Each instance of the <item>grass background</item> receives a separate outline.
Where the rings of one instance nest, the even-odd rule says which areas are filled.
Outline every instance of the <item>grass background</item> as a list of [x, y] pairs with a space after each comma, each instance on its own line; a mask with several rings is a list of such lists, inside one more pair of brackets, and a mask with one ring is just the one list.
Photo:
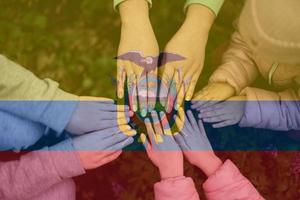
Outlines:
[[[115, 84], [116, 64], [113, 58], [116, 54], [118, 46], [120, 30], [120, 20], [118, 14], [112, 10], [112, 0], [0, 0], [0, 53], [21, 64], [42, 78], [49, 77], [59, 82], [61, 87], [67, 91], [80, 95], [102, 96], [111, 98], [115, 98]], [[144, 152], [125, 152], [120, 159], [99, 169], [88, 172], [87, 175], [76, 179], [78, 199], [153, 199], [153, 183], [159, 180], [158, 172], [147, 159]], [[232, 159], [241, 170], [267, 199], [297, 199], [300, 193], [297, 178], [291, 171], [291, 163], [295, 156], [296, 152], [255, 152], [219, 152], [220, 157]], [[233, 28], [232, 24], [239, 14], [243, 4], [244, 0], [227, 0], [211, 31], [207, 48], [205, 67], [197, 85], [198, 90], [206, 83], [209, 76], [218, 64], [219, 60], [229, 41]], [[184, 14], [182, 10], [184, 0], [160, 0], [154, 2], [150, 16], [161, 50], [180, 26], [184, 19]], [[185, 165], [186, 174], [193, 177], [202, 197], [201, 185], [205, 179], [204, 175], [192, 166]]]

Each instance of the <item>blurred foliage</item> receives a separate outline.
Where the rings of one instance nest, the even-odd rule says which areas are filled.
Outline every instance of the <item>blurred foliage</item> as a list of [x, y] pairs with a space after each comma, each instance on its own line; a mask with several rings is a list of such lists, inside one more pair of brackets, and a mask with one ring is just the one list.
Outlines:
[[[21, 64], [42, 78], [49, 77], [59, 82], [62, 88], [70, 92], [80, 95], [89, 95], [115, 98], [115, 83], [116, 63], [114, 59], [118, 46], [120, 30], [120, 20], [118, 14], [112, 10], [112, 0], [0, 0], [0, 53]], [[153, 199], [153, 184], [160, 179], [157, 170], [147, 159], [144, 152], [125, 152], [120, 159], [110, 164], [90, 172], [86, 175], [77, 179], [78, 199]], [[223, 158], [231, 158], [241, 170], [267, 199], [297, 199], [299, 195], [299, 184], [289, 169], [294, 156], [294, 152], [279, 152], [278, 156], [274, 158], [273, 154], [261, 152], [220, 152], [219, 155]], [[206, 60], [204, 70], [198, 82], [197, 89], [201, 88], [206, 83], [209, 76], [219, 63], [222, 55], [228, 44], [233, 28], [232, 24], [239, 14], [243, 4], [244, 0], [227, 0], [212, 29], [207, 47]], [[185, 0], [160, 0], [154, 2], [150, 17], [161, 48], [162, 49], [179, 27], [184, 19], [184, 14], [182, 9]], [[205, 178], [198, 170], [186, 164], [186, 175], [194, 178], [197, 187], [200, 188]], [[204, 193], [199, 189], [202, 198]]]

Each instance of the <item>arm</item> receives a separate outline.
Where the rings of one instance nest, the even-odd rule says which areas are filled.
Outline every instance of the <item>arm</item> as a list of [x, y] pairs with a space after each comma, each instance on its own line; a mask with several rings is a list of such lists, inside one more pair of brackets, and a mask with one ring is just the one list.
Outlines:
[[[81, 164], [77, 153], [73, 151], [50, 151], [47, 147], [42, 150], [30, 153], [21, 157], [20, 160], [0, 163], [0, 174], [1, 178], [0, 189], [0, 199], [16, 200], [29, 199], [45, 191], [54, 185], [65, 179], [83, 174], [85, 172]], [[59, 149], [66, 148], [71, 144], [66, 142], [63, 144], [59, 144], [66, 147], [58, 147]]]
[[48, 79], [41, 80], [32, 73], [21, 66], [0, 55], [0, 72], [2, 75], [0, 81], [0, 109], [11, 113], [46, 125], [58, 132], [61, 132], [67, 124], [70, 118], [72, 113], [76, 106], [78, 98], [77, 96], [67, 93], [58, 88], [58, 83]]
[[300, 124], [299, 120], [300, 112], [300, 103], [299, 105], [300, 90], [289, 89], [282, 92], [277, 93], [256, 88], [247, 88], [241, 92], [246, 95], [247, 99], [245, 106], [244, 114], [239, 124], [242, 127], [247, 127], [264, 128], [281, 131], [296, 130], [300, 130]]
[[238, 32], [235, 32], [232, 36], [231, 43], [228, 50], [224, 53], [222, 63], [218, 68], [212, 75], [209, 80], [209, 84], [196, 94], [194, 98], [193, 97], [194, 104], [193, 108], [200, 108], [207, 107], [217, 102], [225, 100], [235, 95], [239, 95], [242, 89], [243, 89], [252, 83], [256, 79], [258, 72], [258, 70], [252, 58], [252, 53], [248, 46], [245, 43]]
[[[153, 124], [151, 124], [150, 120], [146, 118], [145, 123], [149, 139], [150, 140], [146, 139], [146, 135], [142, 134], [141, 136], [141, 140], [144, 141], [144, 145], [147, 152], [148, 157], [159, 170], [161, 178], [160, 182], [155, 183], [154, 187], [155, 199], [158, 200], [169, 200], [173, 199], [190, 200], [198, 200], [199, 198], [198, 194], [195, 188], [194, 182], [191, 178], [183, 176], [183, 156], [178, 146], [171, 135], [165, 135], [169, 129], [169, 123], [164, 123], [164, 127], [162, 128], [157, 114], [154, 110], [151, 114], [152, 116]], [[160, 119], [166, 119], [166, 115], [161, 112], [160, 115]]]
[[175, 124], [182, 128], [180, 133], [174, 136], [188, 161], [199, 168], [206, 174], [208, 178], [203, 186], [205, 192], [208, 199], [213, 200], [223, 199], [225, 197], [228, 199], [244, 199], [248, 200], [257, 199], [263, 199], [252, 184], [243, 176], [231, 161], [227, 161], [224, 163], [215, 155], [210, 144], [201, 121], [197, 122], [191, 111], [188, 111], [186, 116], [183, 110], [180, 109], [178, 119]]
[[[205, 55], [205, 49], [210, 29], [216, 16], [212, 11], [212, 10], [202, 4], [192, 3], [194, 4], [187, 4], [186, 9], [186, 17], [181, 27], [166, 46], [164, 52], [167, 53], [175, 53], [185, 58], [184, 60], [172, 63], [167, 63], [160, 68], [160, 73], [163, 84], [172, 91], [172, 87], [176, 88], [174, 93], [170, 92], [166, 97], [165, 91], [161, 89], [159, 95], [161, 104], [164, 106], [167, 112], [171, 112], [175, 104], [175, 109], [179, 108], [184, 100], [184, 99], [188, 101], [192, 98], [195, 86], [203, 67]], [[168, 60], [167, 56], [163, 59]]]
[[[117, 72], [117, 77], [118, 83], [117, 90], [118, 98], [124, 98], [124, 85], [127, 76], [127, 85], [130, 108], [135, 112], [140, 108], [141, 115], [145, 117], [147, 113], [154, 108], [156, 101], [157, 82], [156, 78], [157, 74], [157, 64], [159, 52], [159, 48], [149, 17], [149, 6], [146, 0], [125, 0], [118, 6], [121, 18], [122, 25], [120, 42], [118, 51]], [[129, 59], [121, 59], [122, 55], [124, 55], [129, 54]], [[149, 63], [146, 58], [150, 59]], [[150, 98], [148, 97], [152, 94]]]
[[[63, 141], [56, 145], [50, 147], [46, 147], [38, 151], [33, 152], [21, 157], [21, 160], [0, 163], [0, 174], [1, 178], [0, 189], [0, 199], [18, 200], [21, 199], [30, 199], [34, 196], [42, 192], [44, 192], [52, 186], [60, 182], [64, 179], [71, 178], [85, 173], [85, 170], [96, 168], [114, 160], [119, 157], [122, 152], [122, 149], [133, 142], [133, 138], [126, 136], [126, 132], [122, 132], [116, 127], [94, 132], [85, 135]], [[135, 132], [128, 127], [125, 128], [130, 136]]]

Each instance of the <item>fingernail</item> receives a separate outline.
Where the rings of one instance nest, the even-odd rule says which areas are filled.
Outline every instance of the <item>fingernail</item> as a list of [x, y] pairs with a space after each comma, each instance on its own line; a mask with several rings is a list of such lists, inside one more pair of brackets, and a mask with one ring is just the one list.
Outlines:
[[187, 96], [186, 99], [186, 101], [191, 101], [191, 96]]
[[148, 114], [147, 113], [146, 109], [142, 109], [141, 114], [142, 117], [144, 117]]
[[133, 111], [136, 112], [137, 110], [137, 105], [133, 105]]
[[129, 111], [129, 115], [130, 117], [134, 116], [134, 112], [133, 111]]
[[180, 108], [180, 104], [176, 104], [175, 106], [175, 110], [178, 110]]

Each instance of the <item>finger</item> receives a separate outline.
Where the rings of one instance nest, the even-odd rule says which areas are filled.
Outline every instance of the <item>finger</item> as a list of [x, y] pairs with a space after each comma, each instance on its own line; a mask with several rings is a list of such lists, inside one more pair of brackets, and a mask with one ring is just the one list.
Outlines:
[[149, 136], [151, 145], [157, 144], [156, 143], [155, 132], [154, 132], [151, 122], [147, 117], [144, 121], [146, 128], [148, 136]]
[[148, 111], [151, 112], [155, 108], [157, 93], [157, 70], [156, 68], [155, 72], [148, 73], [147, 76], [148, 92]]
[[167, 103], [165, 107], [167, 113], [171, 113], [173, 109], [175, 102], [177, 94], [176, 84], [174, 78], [170, 84], [167, 98]]
[[225, 115], [221, 115], [219, 116], [211, 117], [207, 118], [203, 118], [202, 120], [207, 123], [212, 123], [221, 122], [225, 120], [226, 120]]
[[233, 125], [231, 121], [229, 120], [225, 121], [223, 121], [212, 125], [213, 128], [220, 128], [228, 126]]
[[[188, 110], [187, 113], [188, 118], [190, 123], [195, 131], [196, 130], [197, 130], [198, 125], [196, 120], [191, 110]], [[193, 130], [192, 132], [194, 132]]]
[[122, 151], [118, 151], [115, 153], [110, 155], [103, 158], [99, 161], [98, 166], [101, 166], [113, 161], [119, 157], [122, 153]]
[[192, 98], [194, 93], [194, 89], [195, 89], [198, 78], [198, 76], [193, 76], [190, 82], [186, 81], [185, 84], [187, 89], [186, 93], [186, 97], [185, 100], [187, 101], [191, 101]]
[[119, 99], [122, 99], [124, 96], [124, 91], [125, 79], [126, 75], [125, 77], [125, 71], [123, 66], [123, 62], [122, 61], [118, 61], [117, 64], [118, 65], [117, 70], [117, 95]]
[[181, 107], [182, 105], [184, 100], [185, 92], [185, 87], [183, 83], [182, 83], [179, 90], [178, 89], [176, 100], [176, 105], [174, 106], [175, 110], [178, 110], [180, 106]]
[[179, 68], [177, 69], [176, 70], [174, 74], [173, 80], [175, 81], [176, 93], [177, 93], [176, 96], [176, 102], [175, 109], [178, 110], [181, 105], [183, 97], [184, 97], [184, 93], [183, 89], [185, 88], [182, 87], [183, 81], [183, 73], [181, 69]]
[[164, 71], [162, 72], [161, 83], [160, 81], [159, 96], [160, 104], [166, 109], [168, 94], [170, 86], [171, 85], [174, 72], [173, 68], [171, 66], [167, 65], [166, 64]]
[[218, 110], [222, 109], [223, 105], [222, 107], [222, 103], [219, 103], [212, 106], [203, 108], [196, 109], [198, 110], [202, 113], [208, 112], [216, 110]]
[[174, 136], [173, 136], [176, 142], [180, 147], [182, 150], [187, 150], [189, 149], [188, 146], [185, 141], [183, 135], [182, 135], [179, 133], [175, 133]]
[[184, 110], [181, 108], [179, 108], [177, 115], [176, 117], [175, 115], [175, 123], [179, 131], [182, 131], [184, 126], [186, 122], [185, 123]]
[[132, 137], [128, 137], [124, 140], [120, 141], [120, 142], [108, 147], [107, 148], [108, 151], [117, 150], [121, 150], [127, 146], [128, 146], [134, 142], [134, 139]]
[[203, 124], [202, 120], [199, 120], [198, 123], [198, 129], [200, 133], [203, 137], [208, 138]]
[[152, 111], [151, 114], [153, 122], [154, 129], [156, 134], [162, 135], [163, 133], [162, 126], [161, 128], [160, 120], [156, 112], [157, 111]]
[[137, 94], [136, 87], [136, 77], [132, 70], [129, 70], [127, 77], [127, 86], [128, 94], [129, 106], [131, 110], [133, 110], [137, 108], [133, 106], [137, 106], [138, 105], [132, 103], [136, 103], [136, 100], [135, 99]]
[[227, 113], [222, 110], [211, 110], [213, 111], [204, 112], [200, 112], [198, 115], [198, 117], [202, 119], [204, 118], [208, 118], [217, 117], [225, 114]]
[[138, 91], [138, 96], [139, 106], [141, 114], [142, 117], [146, 117], [148, 111], [147, 106], [147, 99], [148, 91], [147, 86], [148, 88], [147, 80], [147, 76], [145, 75], [140, 77], [139, 78], [137, 89]]
[[165, 135], [171, 135], [169, 136], [173, 135], [170, 127], [169, 124], [166, 114], [164, 112], [160, 112], [160, 119], [163, 129]]
[[135, 136], [137, 134], [136, 130], [132, 129], [130, 130], [124, 131], [123, 134], [130, 137]]
[[151, 149], [151, 145], [148, 140], [146, 135], [143, 133], [140, 134], [140, 139], [143, 144], [144, 147], [146, 151], [149, 151]]

